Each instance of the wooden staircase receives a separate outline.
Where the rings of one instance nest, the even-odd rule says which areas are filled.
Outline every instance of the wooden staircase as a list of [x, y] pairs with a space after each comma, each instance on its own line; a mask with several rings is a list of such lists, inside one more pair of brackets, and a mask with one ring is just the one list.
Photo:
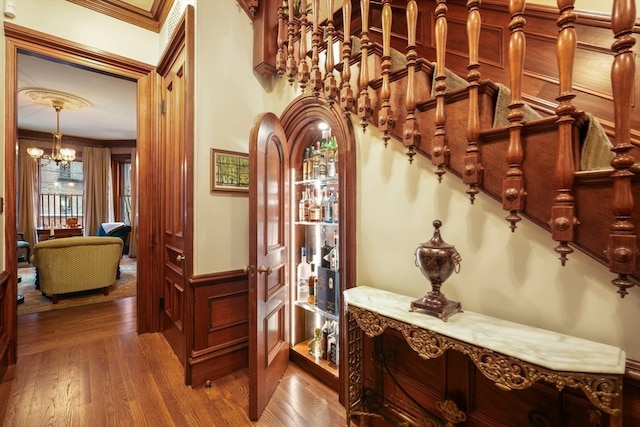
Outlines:
[[[640, 225], [640, 209], [634, 209], [634, 200], [640, 200], [640, 149], [640, 117], [634, 104], [640, 97], [640, 87], [633, 50], [640, 25], [635, 16], [635, 0], [614, 0], [611, 17], [575, 12], [573, 0], [558, 0], [559, 9], [538, 6], [525, 9], [525, 0], [511, 0], [508, 6], [499, 1], [459, 0], [426, 2], [361, 0], [359, 6], [348, 0], [334, 8], [334, 0], [322, 0], [325, 9], [337, 11], [322, 23], [318, 22], [320, 0], [300, 0], [301, 10], [310, 4], [312, 13], [289, 18], [281, 2], [266, 0], [237, 0], [254, 20], [255, 41], [254, 54], [255, 70], [264, 76], [279, 76], [358, 117], [364, 132], [368, 126], [377, 126], [382, 133], [384, 142], [403, 143], [410, 163], [416, 154], [430, 157], [439, 181], [453, 175], [467, 183], [470, 204], [480, 190], [500, 201], [506, 213], [507, 226], [514, 232], [522, 216], [551, 232], [550, 248], [554, 248], [564, 266], [575, 247], [609, 267], [621, 298], [640, 280], [637, 230]], [[589, 126], [595, 119], [601, 124], [612, 147], [610, 167], [594, 170], [579, 170]], [[505, 85], [510, 90], [507, 105], [500, 108], [499, 96]], [[504, 123], [494, 126], [495, 112], [501, 108]], [[529, 118], [525, 112], [534, 111], [539, 118]]]

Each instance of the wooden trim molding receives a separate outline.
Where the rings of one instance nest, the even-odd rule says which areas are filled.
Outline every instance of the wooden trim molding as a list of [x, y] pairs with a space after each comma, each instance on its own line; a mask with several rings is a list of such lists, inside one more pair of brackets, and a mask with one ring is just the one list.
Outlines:
[[164, 23], [173, 3], [173, 0], [153, 0], [150, 9], [146, 10], [135, 5], [140, 2], [109, 0], [67, 0], [67, 1], [126, 22], [158, 33]]

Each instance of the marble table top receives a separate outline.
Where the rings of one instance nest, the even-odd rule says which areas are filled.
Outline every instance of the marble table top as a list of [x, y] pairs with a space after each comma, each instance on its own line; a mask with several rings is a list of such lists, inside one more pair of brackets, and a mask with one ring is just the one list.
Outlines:
[[626, 355], [620, 348], [546, 330], [467, 311], [452, 315], [447, 322], [420, 309], [410, 312], [410, 305], [414, 298], [366, 286], [359, 286], [343, 291], [345, 304], [363, 309], [405, 323], [413, 325], [462, 342], [486, 349], [555, 371], [612, 374], [624, 374]]

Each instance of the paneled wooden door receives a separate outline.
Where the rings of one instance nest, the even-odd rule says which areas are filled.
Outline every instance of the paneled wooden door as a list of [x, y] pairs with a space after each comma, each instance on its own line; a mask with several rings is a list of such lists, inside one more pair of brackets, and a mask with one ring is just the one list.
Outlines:
[[[189, 295], [188, 280], [191, 263], [189, 249], [188, 215], [190, 202], [189, 189], [190, 181], [188, 173], [192, 162], [192, 134], [188, 93], [192, 93], [189, 69], [189, 42], [187, 36], [176, 44], [172, 44], [159, 69], [162, 80], [161, 142], [162, 174], [162, 209], [163, 285], [161, 301], [160, 325], [162, 332], [184, 366], [187, 362], [188, 306]], [[187, 14], [192, 10], [188, 7]]]
[[257, 118], [250, 135], [250, 190], [249, 194], [250, 222], [249, 228], [250, 234], [249, 295], [250, 308], [249, 337], [249, 417], [257, 421], [288, 365], [289, 353], [289, 273], [287, 265], [288, 255], [288, 201], [289, 197], [287, 169], [288, 153], [285, 134], [278, 118], [273, 113], [265, 113]]

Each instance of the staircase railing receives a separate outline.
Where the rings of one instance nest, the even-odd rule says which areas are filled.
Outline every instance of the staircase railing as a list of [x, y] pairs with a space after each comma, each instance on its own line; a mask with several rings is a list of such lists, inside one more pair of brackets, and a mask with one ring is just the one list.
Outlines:
[[[466, 182], [471, 203], [481, 189], [501, 200], [512, 232], [523, 214], [550, 231], [563, 266], [576, 246], [606, 265], [616, 276], [612, 281], [622, 298], [640, 279], [637, 228], [640, 216], [633, 208], [635, 199], [640, 198], [640, 169], [633, 158], [640, 153], [640, 131], [632, 127], [640, 122], [632, 104], [638, 91], [634, 57], [635, 33], [639, 33], [634, 0], [614, 0], [609, 23], [587, 16], [584, 26], [593, 22], [593, 28], [610, 25], [614, 37], [609, 53], [597, 49], [592, 41], [577, 41], [578, 14], [574, 10], [574, 0], [559, 0], [553, 32], [538, 20], [551, 10], [536, 6], [528, 16], [526, 0], [510, 0], [508, 5], [490, 0], [454, 0], [429, 2], [378, 0], [343, 1], [340, 10], [330, 14], [327, 20], [319, 22], [320, 0], [312, 0], [312, 33], [308, 34], [308, 15], [290, 16], [287, 7], [280, 7], [278, 16], [260, 16], [274, 10], [272, 0], [253, 1], [254, 9], [263, 29], [269, 29], [268, 21], [278, 30], [277, 44], [271, 48], [276, 71], [303, 91], [341, 106], [345, 115], [356, 114], [364, 131], [371, 122], [380, 128], [385, 144], [392, 136], [403, 142], [410, 161], [418, 153], [431, 158], [438, 181], [448, 169]], [[595, 109], [613, 141], [610, 168], [595, 172], [576, 171], [587, 123], [596, 119], [576, 109], [574, 76], [577, 46], [604, 57], [595, 67], [602, 67], [612, 55], [610, 100], [601, 88], [588, 88], [582, 70], [579, 88], [586, 105]], [[535, 39], [555, 40], [556, 64], [548, 62], [539, 46], [535, 47], [531, 61], [525, 53], [527, 20], [531, 17], [537, 24]], [[498, 103], [499, 81], [509, 80], [508, 125], [496, 128], [486, 125]], [[468, 52], [458, 45], [446, 48], [451, 24], [460, 30], [462, 18], [466, 29]], [[495, 22], [497, 16], [508, 16], [507, 64], [503, 66], [501, 38]], [[462, 57], [466, 71], [463, 88], [452, 85], [455, 72], [445, 69], [445, 60], [455, 70], [461, 68]], [[480, 50], [480, 30], [487, 32], [486, 40], [496, 39], [497, 54]], [[596, 200], [609, 203], [609, 225], [604, 224], [604, 215], [591, 205]], [[466, 114], [466, 130], [462, 133], [447, 122]], [[557, 77], [542, 77], [532, 69], [557, 67]], [[404, 50], [404, 67], [392, 69], [393, 56]], [[593, 97], [613, 104], [613, 117], [606, 116], [607, 107], [591, 101]], [[488, 77], [496, 81], [480, 80], [480, 62], [489, 68]], [[486, 171], [504, 177], [501, 184], [485, 179]], [[524, 111], [533, 107], [544, 117], [532, 120]], [[262, 36], [260, 52], [273, 40], [266, 32]], [[336, 60], [333, 55], [341, 35], [342, 57]], [[492, 25], [482, 26], [484, 12], [492, 17]], [[324, 0], [327, 10], [334, 11], [334, 0]], [[312, 58], [310, 76], [306, 73], [308, 57]], [[264, 64], [256, 64], [257, 70], [269, 70]], [[551, 94], [548, 87], [557, 87], [557, 93]], [[350, 89], [355, 79], [357, 91]], [[435, 64], [427, 59], [435, 55]], [[301, 0], [304, 10], [308, 0]], [[503, 164], [495, 162], [501, 155]], [[551, 183], [544, 176], [553, 176]]]

